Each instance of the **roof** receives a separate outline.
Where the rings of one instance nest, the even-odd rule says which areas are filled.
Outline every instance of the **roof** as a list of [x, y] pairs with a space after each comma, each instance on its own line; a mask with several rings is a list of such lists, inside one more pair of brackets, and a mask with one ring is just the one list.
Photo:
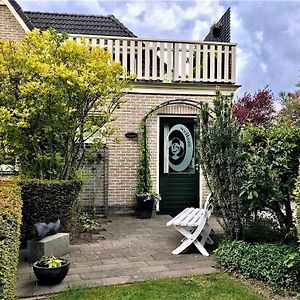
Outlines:
[[79, 14], [59, 13], [37, 12], [26, 11], [25, 13], [29, 18], [33, 26], [42, 30], [45, 30], [49, 28], [53, 28], [60, 32], [65, 32], [69, 34], [99, 35], [109, 36], [113, 36], [136, 37], [136, 35], [132, 32], [117, 19], [113, 15], [103, 16], [87, 15]]
[[31, 22], [29, 17], [25, 14], [20, 5], [14, 0], [8, 0], [9, 3], [17, 13], [28, 28], [30, 30], [34, 29], [34, 27]]
[[227, 9], [227, 10], [220, 19], [220, 20], [216, 23], [221, 25], [221, 32], [219, 37], [215, 37], [212, 32], [212, 29], [205, 38], [204, 41], [221, 42], [230, 43], [231, 39], [231, 21], [230, 8]]

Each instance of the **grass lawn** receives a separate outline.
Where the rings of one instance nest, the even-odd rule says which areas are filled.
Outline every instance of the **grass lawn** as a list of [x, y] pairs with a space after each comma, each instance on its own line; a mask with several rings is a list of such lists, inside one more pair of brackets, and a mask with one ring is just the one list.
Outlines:
[[215, 300], [251, 300], [261, 300], [265, 298], [243, 284], [239, 281], [231, 278], [225, 274], [217, 273], [219, 274], [205, 275], [201, 275], [179, 278], [152, 280], [138, 283], [114, 286], [110, 286], [95, 288], [84, 288], [68, 290], [53, 297], [52, 299], [59, 300], [78, 300], [82, 299], [87, 300], [93, 300], [120, 299], [124, 300], [145, 299], [149, 300], [153, 299], [157, 300], [168, 299], [177, 300], [187, 299], [191, 300], [196, 299]]

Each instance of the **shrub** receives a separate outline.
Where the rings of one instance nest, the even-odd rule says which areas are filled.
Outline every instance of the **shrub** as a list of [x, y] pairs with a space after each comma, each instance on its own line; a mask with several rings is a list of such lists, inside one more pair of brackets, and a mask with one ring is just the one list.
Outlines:
[[60, 219], [64, 227], [67, 227], [71, 219], [78, 210], [78, 195], [80, 191], [82, 183], [79, 181], [74, 180], [66, 181], [29, 180], [21, 182], [21, 189], [23, 204], [23, 221], [22, 232], [23, 236], [22, 238], [23, 242], [25, 238], [29, 240], [32, 236], [33, 223], [42, 222], [48, 223]]
[[0, 299], [10, 300], [11, 299], [15, 299], [15, 294], [16, 276], [19, 254], [20, 227], [21, 221], [21, 204], [20, 189], [15, 182], [6, 180], [0, 180], [0, 253]]
[[263, 217], [259, 217], [257, 218], [249, 221], [245, 224], [244, 231], [244, 240], [247, 242], [257, 242], [262, 243], [260, 242], [271, 243], [280, 242], [284, 240], [285, 237], [279, 229], [279, 224], [272, 218]]
[[292, 126], [282, 123], [278, 123], [268, 127], [246, 126], [243, 131], [244, 146], [246, 165], [245, 172], [246, 174], [245, 179], [241, 187], [241, 191], [240, 196], [247, 197], [247, 205], [249, 211], [268, 208], [275, 214], [281, 230], [284, 235], [289, 235], [294, 231], [293, 216], [290, 202], [293, 198], [292, 192], [297, 178], [300, 150], [300, 127]]
[[241, 241], [223, 241], [215, 252], [218, 264], [229, 271], [236, 271], [246, 276], [267, 282], [273, 291], [278, 291], [283, 288], [294, 291], [300, 291], [300, 272], [299, 268], [300, 260], [298, 249], [295, 247], [290, 245], [276, 244], [252, 244]]
[[299, 174], [297, 178], [296, 184], [295, 185], [294, 194], [296, 202], [296, 215], [297, 231], [299, 241], [300, 239], [300, 165], [299, 167]]
[[243, 228], [245, 212], [243, 200], [239, 197], [240, 191], [243, 181], [243, 177], [245, 166], [245, 161], [242, 154], [241, 126], [232, 116], [232, 97], [222, 95], [218, 90], [213, 103], [214, 105], [213, 109], [209, 108], [208, 104], [202, 105], [199, 119], [200, 125], [200, 135], [198, 149], [201, 164], [205, 178], [209, 188], [214, 194], [213, 204], [216, 213], [220, 216], [219, 221], [229, 239], [243, 239]]

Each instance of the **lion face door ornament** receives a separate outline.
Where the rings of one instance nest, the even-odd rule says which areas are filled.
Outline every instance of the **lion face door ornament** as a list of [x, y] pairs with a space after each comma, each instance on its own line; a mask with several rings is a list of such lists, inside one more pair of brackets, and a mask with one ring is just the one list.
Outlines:
[[165, 124], [164, 129], [164, 173], [178, 173], [193, 174], [195, 171], [194, 141], [193, 136], [190, 130], [186, 125], [182, 124], [177, 124], [169, 128], [168, 124]]

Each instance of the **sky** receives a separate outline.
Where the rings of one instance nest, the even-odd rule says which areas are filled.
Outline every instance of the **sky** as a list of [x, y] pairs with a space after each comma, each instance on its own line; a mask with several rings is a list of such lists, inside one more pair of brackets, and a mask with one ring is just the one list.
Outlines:
[[75, 0], [17, 0], [23, 10], [38, 11], [79, 13], [83, 14], [106, 15], [112, 14], [139, 37], [148, 38], [159, 38], [183, 40], [203, 40], [208, 32], [211, 25], [218, 20], [229, 7], [231, 8], [232, 42], [237, 43], [237, 84], [243, 85], [237, 93], [238, 97], [246, 93], [252, 93], [268, 85], [276, 97], [280, 91], [296, 91], [295, 84], [300, 81], [300, 1], [261, 1], [257, 0], [247, 1], [221, 1], [217, 0], [211, 1], [196, 0], [192, 1], [171, 1], [167, 0], [161, 1], [121, 1]]

